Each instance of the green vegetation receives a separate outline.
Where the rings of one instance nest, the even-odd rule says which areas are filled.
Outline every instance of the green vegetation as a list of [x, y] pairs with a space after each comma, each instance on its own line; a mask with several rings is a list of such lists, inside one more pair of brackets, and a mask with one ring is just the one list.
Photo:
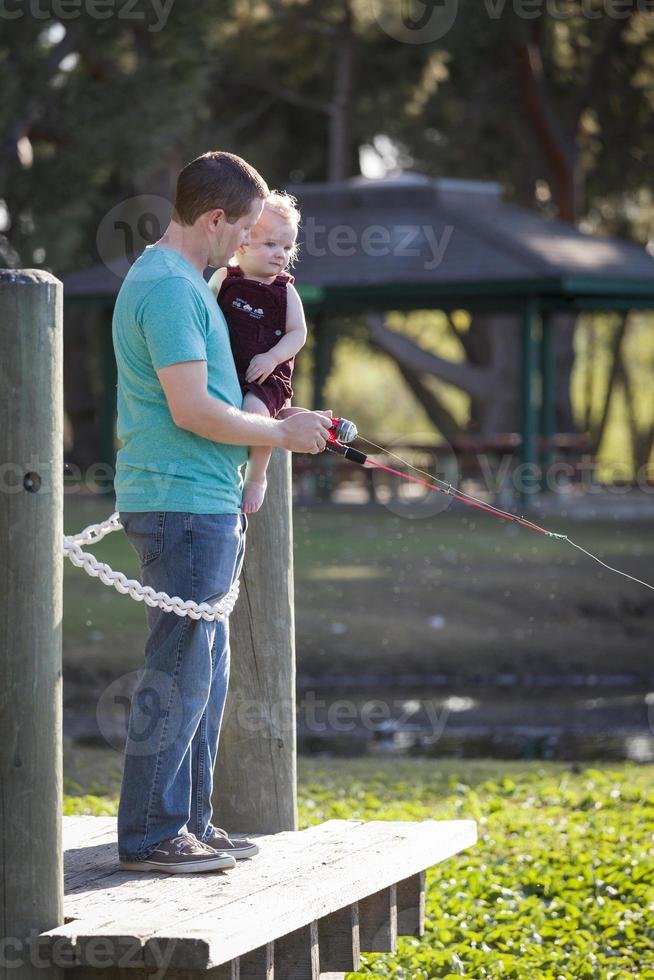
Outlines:
[[[652, 980], [654, 976], [654, 929], [651, 915], [654, 902], [653, 844], [654, 820], [654, 766], [613, 765], [580, 770], [561, 763], [532, 763], [443, 760], [321, 760], [299, 759], [299, 799], [301, 828], [333, 818], [409, 820], [472, 818], [478, 822], [479, 844], [428, 872], [426, 934], [420, 939], [400, 938], [397, 957], [377, 954], [365, 956], [363, 968], [348, 978], [397, 978], [403, 980], [510, 978], [517, 980]], [[65, 813], [115, 814], [121, 759], [114, 751], [67, 749], [65, 761], [66, 783]]]

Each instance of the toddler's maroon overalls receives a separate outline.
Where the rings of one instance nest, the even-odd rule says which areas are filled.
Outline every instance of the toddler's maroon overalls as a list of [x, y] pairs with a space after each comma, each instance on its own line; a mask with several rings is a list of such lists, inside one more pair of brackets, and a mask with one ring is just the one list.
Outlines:
[[229, 330], [232, 350], [239, 379], [243, 393], [250, 391], [264, 403], [273, 419], [292, 396], [291, 380], [294, 362], [294, 358], [281, 362], [263, 383], [247, 382], [245, 378], [246, 370], [255, 354], [266, 352], [276, 344], [286, 332], [287, 285], [294, 282], [294, 277], [286, 273], [280, 273], [270, 285], [246, 278], [239, 266], [229, 266], [217, 299], [226, 319]]

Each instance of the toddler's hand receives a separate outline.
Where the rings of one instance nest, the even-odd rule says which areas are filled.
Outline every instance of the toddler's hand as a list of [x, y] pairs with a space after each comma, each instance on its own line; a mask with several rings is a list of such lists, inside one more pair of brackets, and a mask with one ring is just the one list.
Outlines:
[[245, 375], [247, 382], [256, 382], [261, 383], [267, 379], [277, 366], [277, 361], [271, 353], [267, 352], [256, 355], [251, 361]]

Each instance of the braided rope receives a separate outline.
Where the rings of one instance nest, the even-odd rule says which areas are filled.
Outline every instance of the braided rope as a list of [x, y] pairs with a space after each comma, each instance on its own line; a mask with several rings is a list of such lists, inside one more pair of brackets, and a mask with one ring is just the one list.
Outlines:
[[98, 577], [103, 584], [114, 587], [120, 594], [127, 594], [137, 601], [142, 601], [152, 607], [157, 607], [167, 612], [172, 612], [181, 617], [188, 616], [195, 620], [213, 621], [226, 617], [232, 612], [239, 594], [239, 581], [235, 582], [230, 591], [215, 604], [197, 603], [192, 600], [183, 600], [178, 596], [170, 597], [166, 592], [158, 592], [148, 586], [144, 586], [134, 579], [128, 579], [122, 572], [114, 572], [108, 564], [98, 561], [92, 553], [83, 551], [81, 545], [97, 543], [110, 533], [122, 529], [119, 515], [116, 511], [106, 520], [98, 524], [90, 525], [77, 534], [63, 536], [63, 554], [77, 567], [83, 568], [86, 573], [92, 577]]

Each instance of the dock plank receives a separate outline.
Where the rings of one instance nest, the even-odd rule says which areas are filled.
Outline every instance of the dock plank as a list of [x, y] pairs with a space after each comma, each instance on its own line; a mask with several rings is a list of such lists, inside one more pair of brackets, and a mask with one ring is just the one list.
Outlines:
[[[233, 871], [204, 875], [165, 875], [158, 872], [129, 872], [120, 870], [114, 855], [112, 872], [96, 879], [88, 868], [83, 872], [86, 878], [80, 879], [76, 871], [65, 877], [66, 914], [72, 917], [109, 925], [114, 915], [114, 910], [126, 909], [132, 921], [135, 912], [142, 916], [148, 908], [155, 914], [158, 908], [165, 915], [167, 906], [174, 906], [177, 912], [194, 914], [195, 896], [211, 902], [229, 890], [230, 900], [249, 890], [252, 884], [248, 877], [251, 861], [241, 861]], [[257, 880], [263, 888], [268, 881], [277, 882], [287, 869], [304, 864], [301, 855], [307, 850], [341, 840], [344, 834], [343, 821], [327, 821], [317, 827], [298, 832], [290, 831], [268, 836], [250, 835], [261, 846], [261, 853], [255, 858], [257, 866]], [[348, 831], [363, 823], [363, 821], [352, 821]], [[103, 858], [99, 866], [104, 873], [107, 867]], [[115, 839], [112, 845], [103, 845], [115, 849]]]
[[[216, 957], [230, 958], [243, 942], [252, 940], [252, 929], [243, 935], [242, 921], [257, 924], [256, 945], [261, 945], [269, 938], [327, 915], [332, 911], [393, 885], [404, 878], [451, 856], [475, 841], [476, 829], [473, 821], [425, 821], [420, 823], [369, 821], [354, 831], [360, 840], [354, 842], [355, 833], [346, 837], [337, 853], [323, 854], [319, 863], [267, 888], [253, 891], [238, 900], [238, 916], [231, 915], [229, 905], [207, 907], [201, 915], [190, 920], [177, 920], [174, 933], [168, 929], [159, 929], [152, 938], [169, 940], [202, 936], [207, 943], [208, 962], [219, 962]], [[145, 951], [147, 963], [149, 939]], [[177, 960], [174, 952], [172, 962]]]
[[[93, 965], [101, 948], [104, 964], [117, 963], [130, 951], [129, 967], [166, 967], [205, 970], [219, 966], [317, 922], [337, 911], [406, 880], [474, 843], [477, 831], [473, 821], [335, 821], [300, 831], [259, 837], [261, 852], [254, 860], [240, 862], [232, 872], [196, 875], [114, 872], [80, 886], [79, 875], [91, 871], [76, 854], [69, 880], [77, 883], [65, 901], [65, 914], [73, 920], [40, 936], [40, 951], [58, 942], [60, 951], [67, 946], [78, 962]], [[115, 820], [111, 845], [111, 826], [94, 828], [77, 824], [91, 856], [98, 842], [115, 848]], [[419, 925], [420, 879], [415, 879], [406, 898], [412, 932]]]

